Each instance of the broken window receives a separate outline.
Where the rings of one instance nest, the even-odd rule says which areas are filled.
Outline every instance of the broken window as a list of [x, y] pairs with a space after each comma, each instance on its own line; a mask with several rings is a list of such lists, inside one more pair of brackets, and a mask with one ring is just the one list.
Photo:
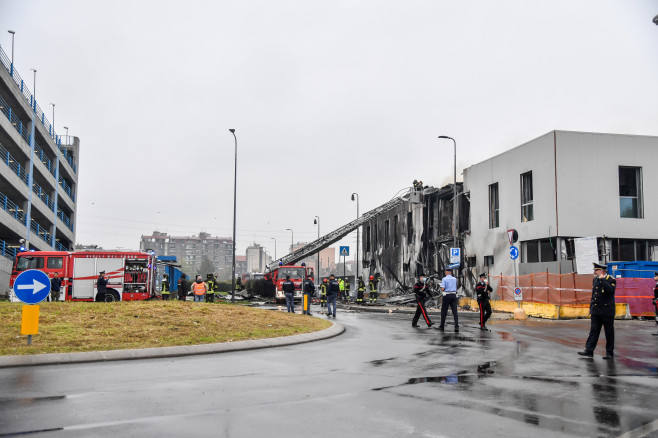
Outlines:
[[370, 252], [371, 250], [371, 227], [369, 226], [367, 226], [366, 231], [366, 252]]
[[384, 247], [387, 248], [389, 247], [390, 227], [390, 220], [386, 220], [384, 224], [385, 226], [384, 234], [385, 232], [384, 241]]
[[498, 182], [493, 184], [489, 185], [489, 228], [495, 228], [499, 226], [499, 203], [498, 186]]
[[619, 185], [620, 207], [620, 217], [625, 218], [643, 218], [642, 203], [642, 180], [640, 167], [631, 167], [619, 166]]
[[413, 229], [412, 212], [408, 212], [407, 215], [407, 244], [411, 243], [413, 239]]
[[396, 215], [394, 216], [393, 235], [393, 246], [396, 247], [398, 246], [398, 215]]
[[494, 265], [494, 256], [492, 255], [488, 255], [490, 256], [484, 256], [484, 266], [490, 266]]
[[522, 248], [522, 262], [527, 263], [548, 262], [557, 261], [556, 241], [555, 237], [550, 239], [541, 239], [522, 242], [521, 246]]
[[525, 222], [534, 220], [533, 201], [532, 172], [532, 171], [521, 174], [521, 221]]

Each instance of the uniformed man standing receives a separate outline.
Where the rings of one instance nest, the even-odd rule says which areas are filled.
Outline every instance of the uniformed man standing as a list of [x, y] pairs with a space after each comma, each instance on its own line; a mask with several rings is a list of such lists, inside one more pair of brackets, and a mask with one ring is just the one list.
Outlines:
[[358, 305], [363, 305], [364, 302], [365, 284], [362, 277], [360, 276], [359, 275], [358, 282], [357, 294], [356, 303]]
[[350, 291], [351, 287], [350, 282], [348, 277], [346, 277], [344, 281], [344, 298], [345, 302], [349, 303], [350, 299]]
[[286, 274], [286, 280], [282, 284], [282, 289], [284, 292], [286, 303], [288, 313], [294, 313], [294, 296], [295, 288], [294, 283], [290, 280], [290, 276]]
[[103, 301], [105, 300], [105, 296], [107, 292], [107, 287], [108, 281], [105, 277], [105, 271], [101, 271], [97, 280], [97, 293], [96, 300], [99, 301]]
[[[654, 296], [653, 300], [655, 315], [655, 320], [657, 325], [658, 323], [658, 272], [654, 272], [654, 279], [656, 282], [656, 284], [654, 288]], [[658, 336], [658, 333], [654, 333], [653, 336]]]
[[320, 303], [321, 307], [326, 307], [327, 297], [328, 284], [328, 280], [329, 279], [325, 278], [322, 283], [320, 287]]
[[309, 276], [304, 281], [302, 286], [303, 294], [302, 309], [302, 313], [307, 315], [311, 315], [311, 301], [313, 296], [315, 292], [315, 286], [313, 282]]
[[493, 290], [491, 286], [489, 285], [486, 273], [481, 273], [479, 282], [476, 285], [476, 296], [477, 300], [480, 310], [480, 330], [487, 330], [486, 325], [485, 327], [486, 322], [490, 317], [492, 313], [490, 302], [490, 294]]
[[170, 292], [168, 276], [167, 274], [164, 274], [162, 278], [161, 287], [161, 291], [162, 299], [165, 300], [169, 300], [170, 298]]
[[335, 278], [333, 274], [331, 274], [328, 282], [327, 295], [327, 317], [331, 316], [336, 317], [336, 303], [337, 297], [340, 291], [339, 284]]
[[444, 295], [442, 300], [441, 317], [441, 322], [438, 330], [443, 331], [449, 306], [452, 311], [455, 327], [454, 331], [459, 332], [458, 316], [457, 309], [457, 282], [456, 278], [452, 276], [452, 269], [448, 267], [445, 271], [446, 276], [441, 280], [441, 288]]
[[412, 323], [412, 327], [416, 328], [420, 326], [417, 325], [421, 313], [429, 328], [434, 324], [430, 321], [425, 305], [425, 301], [427, 300], [429, 292], [427, 283], [426, 282], [426, 276], [422, 272], [419, 276], [419, 281], [415, 283], [414, 287], [414, 291], [416, 299], [417, 305], [416, 312], [413, 318]]
[[51, 284], [50, 293], [51, 302], [54, 302], [59, 301], [60, 292], [61, 288], [61, 280], [59, 276], [58, 272], [55, 272], [53, 277], [50, 281]]
[[616, 280], [611, 276], [607, 274], [607, 267], [593, 262], [594, 268], [594, 275], [590, 311], [591, 319], [590, 332], [586, 344], [585, 350], [577, 353], [582, 356], [592, 357], [597, 344], [601, 329], [603, 327], [606, 339], [606, 354], [603, 359], [614, 359], [614, 332], [615, 298]]
[[207, 285], [206, 302], [214, 302], [215, 294], [217, 290], [217, 283], [212, 273], [208, 274], [207, 273], [206, 283]]
[[369, 300], [370, 304], [375, 304], [378, 296], [378, 280], [375, 276], [371, 275], [369, 278]]

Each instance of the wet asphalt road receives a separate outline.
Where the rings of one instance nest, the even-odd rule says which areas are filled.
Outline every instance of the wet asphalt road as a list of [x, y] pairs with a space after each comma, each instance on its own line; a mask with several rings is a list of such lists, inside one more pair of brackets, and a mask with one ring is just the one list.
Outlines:
[[603, 334], [594, 359], [582, 359], [575, 352], [583, 348], [590, 321], [491, 321], [489, 333], [479, 331], [474, 320], [462, 321], [461, 332], [455, 334], [450, 325], [444, 334], [430, 328], [411, 329], [410, 316], [339, 311], [337, 321], [346, 326], [345, 334], [329, 340], [279, 348], [179, 358], [0, 369], [0, 436], [71, 437], [393, 437], [405, 436], [434, 437], [555, 437], [559, 436], [602, 437], [658, 437], [658, 339], [655, 322], [616, 321], [618, 359], [603, 361]]

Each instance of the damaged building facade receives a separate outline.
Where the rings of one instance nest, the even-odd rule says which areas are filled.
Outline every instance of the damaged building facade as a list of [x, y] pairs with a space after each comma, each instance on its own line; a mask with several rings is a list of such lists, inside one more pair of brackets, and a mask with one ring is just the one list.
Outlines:
[[[553, 131], [489, 159], [464, 169], [464, 183], [458, 183], [458, 245], [461, 250], [461, 266], [456, 275], [466, 295], [471, 295], [479, 273], [487, 272], [491, 275], [514, 276], [514, 265], [510, 256], [509, 229], [516, 229], [520, 239], [516, 244], [520, 253], [517, 265], [519, 275], [544, 272], [563, 273], [576, 272], [574, 238], [597, 237], [600, 261], [658, 260], [658, 175], [648, 167], [658, 162], [658, 137], [559, 131]], [[452, 231], [453, 185], [438, 188], [423, 188], [421, 199], [407, 198], [398, 206], [377, 216], [362, 227], [364, 275], [380, 275], [380, 291], [390, 292], [412, 286], [419, 272], [443, 275], [443, 270], [449, 263], [449, 249], [453, 246]]]

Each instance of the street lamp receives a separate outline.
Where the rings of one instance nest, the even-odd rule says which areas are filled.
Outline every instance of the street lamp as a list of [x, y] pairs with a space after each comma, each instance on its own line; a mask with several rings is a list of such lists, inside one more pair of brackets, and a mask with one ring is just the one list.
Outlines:
[[66, 130], [66, 140], [67, 138], [66, 142], [67, 146], [69, 143], [69, 139], [68, 132], [69, 128], [66, 126], [62, 127]]
[[8, 34], [9, 32], [12, 36], [12, 43], [11, 58], [10, 75], [13, 79], [14, 60], [14, 41], [15, 31], [11, 30], [8, 30]]
[[653, 23], [657, 25], [658, 25], [658, 15], [656, 15], [653, 19]]
[[33, 75], [33, 99], [33, 108], [35, 112], [36, 110], [36, 74], [37, 70], [35, 69], [29, 69], [34, 72]]
[[[360, 234], [360, 227], [361, 226], [357, 227], [357, 236], [356, 267], [356, 276], [358, 280], [359, 274], [359, 260], [360, 262], [359, 256]], [[352, 193], [351, 198], [352, 202], [353, 200], [354, 202], [356, 198], [357, 206], [357, 221], [360, 217], [359, 212], [359, 195], [356, 193]]]
[[453, 201], [453, 222], [452, 226], [453, 240], [453, 247], [457, 247], [457, 212], [458, 208], [457, 201], [456, 171], [456, 142], [453, 137], [445, 136], [439, 136], [438, 139], [449, 139], [453, 141], [454, 147], [454, 168]]
[[273, 237], [269, 238], [274, 240], [275, 248], [274, 255], [275, 255], [274, 259], [277, 260], [277, 247], [276, 238]]
[[237, 168], [237, 138], [235, 134], [235, 129], [228, 129], [234, 135], [235, 151], [234, 180], [234, 190], [233, 233], [232, 265], [232, 283], [231, 302], [234, 302], [236, 277], [235, 278], [236, 264], [236, 254], [235, 256], [236, 248], [236, 210]]
[[54, 103], [50, 103], [50, 104], [52, 107], [52, 117], [51, 130], [51, 134], [54, 140], [55, 132], [54, 124], [55, 118], [55, 105]]
[[[320, 251], [318, 251], [317, 256], [317, 263], [316, 270], [317, 268], [316, 279], [316, 284], [320, 276]], [[320, 220], [319, 216], [315, 216], [314, 220], [314, 224], [317, 224], [318, 228], [318, 241], [320, 237]]]
[[292, 229], [290, 228], [289, 228], [285, 230], [291, 231], [291, 249], [290, 254], [291, 252], [291, 255], [294, 250], [294, 233]]

